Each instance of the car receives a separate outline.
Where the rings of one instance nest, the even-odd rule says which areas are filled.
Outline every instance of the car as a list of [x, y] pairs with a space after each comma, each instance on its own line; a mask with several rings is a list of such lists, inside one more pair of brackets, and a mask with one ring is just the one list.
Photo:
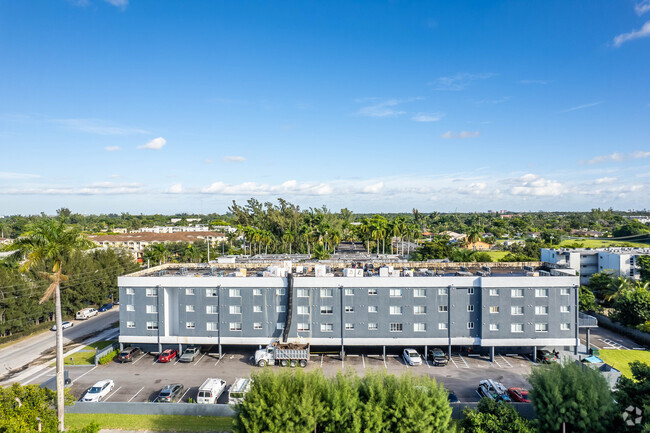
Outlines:
[[182, 363], [188, 362], [188, 363], [193, 361], [194, 360], [196, 356], [200, 354], [200, 349], [195, 347], [190, 347], [185, 350], [185, 352], [179, 357], [179, 362], [184, 362]]
[[486, 397], [496, 401], [503, 401], [510, 402], [510, 398], [508, 394], [507, 390], [504, 385], [498, 382], [490, 380], [481, 380], [477, 389], [477, 392], [481, 398]]
[[537, 353], [536, 362], [549, 364], [558, 361], [557, 357], [553, 352], [546, 350], [538, 350]]
[[406, 348], [408, 349], [404, 349], [403, 356], [404, 362], [408, 365], [413, 366], [422, 364], [422, 359], [416, 350], [412, 348]]
[[117, 360], [121, 362], [132, 362], [135, 357], [141, 353], [142, 353], [142, 351], [139, 347], [131, 346], [132, 347], [127, 347], [122, 350], [118, 355]]
[[[62, 323], [62, 329], [64, 330], [66, 329], [74, 326], [74, 324], [73, 322], [65, 321], [63, 322]], [[50, 328], [51, 330], [52, 331], [56, 331], [56, 325], [54, 325]]]
[[175, 383], [177, 384], [172, 384], [164, 386], [154, 401], [157, 402], [173, 402], [175, 398], [177, 398], [185, 387], [181, 384]]
[[98, 310], [100, 312], [105, 312], [113, 308], [114, 304], [112, 303], [105, 303], [107, 304], [103, 304]]
[[508, 393], [510, 397], [513, 402], [529, 403], [531, 402], [528, 390], [518, 387], [512, 387], [508, 389]]
[[169, 362], [178, 356], [178, 351], [174, 349], [165, 349], [158, 357], [158, 362], [165, 363], [165, 362]]
[[96, 383], [90, 388], [86, 392], [80, 401], [87, 402], [98, 402], [105, 398], [110, 392], [114, 387], [114, 381], [109, 379], [105, 379]]
[[440, 349], [439, 348], [429, 349], [429, 357], [436, 367], [437, 366], [443, 366], [448, 364], [448, 359], [444, 352]]

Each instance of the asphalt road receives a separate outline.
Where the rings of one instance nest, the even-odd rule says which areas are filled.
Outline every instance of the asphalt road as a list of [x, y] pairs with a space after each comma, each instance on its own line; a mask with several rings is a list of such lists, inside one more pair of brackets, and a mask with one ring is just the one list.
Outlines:
[[[55, 332], [49, 330], [0, 349], [0, 381], [8, 374], [13, 371], [22, 369], [49, 361], [55, 357]], [[88, 337], [110, 327], [115, 322], [119, 321], [119, 307], [117, 306], [110, 310], [84, 321], [73, 320], [74, 326], [63, 331], [64, 349], [82, 341]]]

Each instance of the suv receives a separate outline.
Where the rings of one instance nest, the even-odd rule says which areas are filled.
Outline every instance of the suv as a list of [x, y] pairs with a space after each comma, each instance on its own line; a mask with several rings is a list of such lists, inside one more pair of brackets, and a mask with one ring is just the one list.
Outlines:
[[486, 397], [496, 401], [503, 401], [510, 402], [510, 398], [508, 394], [507, 390], [504, 385], [498, 382], [490, 380], [481, 380], [478, 389], [477, 387], [477, 392], [481, 398]]
[[439, 348], [436, 348], [429, 350], [429, 357], [436, 367], [437, 366], [443, 366], [448, 364], [448, 358], [443, 351]]
[[119, 354], [117, 358], [118, 361], [123, 362], [132, 362], [134, 358], [142, 352], [140, 348], [131, 346], [131, 347], [124, 348]]
[[555, 354], [547, 350], [538, 350], [537, 353], [537, 362], [543, 363], [550, 364], [554, 362], [557, 362], [558, 360]]
[[422, 365], [422, 359], [415, 349], [409, 348], [405, 349], [404, 348], [403, 357], [405, 364], [412, 366], [418, 365]]
[[173, 384], [164, 386], [156, 398], [154, 402], [173, 402], [176, 397], [178, 397], [181, 392], [184, 388], [182, 384]]

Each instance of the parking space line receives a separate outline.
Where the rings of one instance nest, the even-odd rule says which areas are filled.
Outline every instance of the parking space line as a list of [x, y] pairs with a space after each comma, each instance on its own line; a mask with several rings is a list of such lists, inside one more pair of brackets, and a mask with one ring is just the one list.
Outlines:
[[362, 355], [361, 353], [361, 357], [364, 369], [366, 368], [364, 357], [363, 353]]
[[430, 365], [427, 358], [425, 356], [425, 361], [429, 369], [430, 368], [432, 367]]
[[188, 392], [189, 392], [190, 388], [191, 387], [188, 387], [185, 392], [178, 401], [178, 402], [182, 402], [183, 399]]
[[154, 361], [152, 365], [156, 364], [158, 361], [158, 357], [156, 357], [155, 356]]
[[117, 393], [121, 388], [121, 386], [119, 387], [114, 391], [113, 392], [113, 393], [106, 397], [107, 398], [103, 401], [106, 401]]
[[459, 353], [458, 357], [459, 356], [461, 360], [465, 363], [466, 368], [468, 368], [469, 370], [470, 366], [469, 365], [461, 355]]
[[321, 360], [320, 358], [320, 365], [322, 368], [323, 363], [323, 359], [324, 355], [322, 353], [320, 356]]
[[203, 353], [203, 355], [194, 363], [197, 364], [198, 364], [203, 358], [206, 354], [207, 353]]
[[526, 354], [522, 355], [525, 359], [531, 362], [535, 365], [537, 365], [537, 362], [532, 360], [526, 355], [524, 355]]
[[128, 401], [129, 402], [131, 402], [144, 388], [144, 386], [134, 394]]
[[177, 359], [174, 363], [173, 365], [175, 365], [180, 361], [180, 357], [177, 357]]
[[343, 355], [341, 358], [341, 369], [344, 370], [344, 360], [345, 356]]
[[224, 352], [220, 358], [219, 358], [215, 364], [215, 366], [218, 365], [218, 364], [221, 360], [222, 359], [225, 357], [225, 353]]
[[145, 352], [142, 356], [135, 361], [133, 362], [133, 366], [134, 365], [148, 354], [146, 353]]
[[506, 364], [508, 364], [508, 368], [513, 368], [513, 365], [505, 358], [501, 355], [499, 355], [500, 358], [504, 361], [505, 361]]
[[94, 367], [88, 371], [84, 373], [78, 377], [72, 380], [71, 383], [73, 383], [77, 380], [81, 378], [92, 371], [98, 367], [99, 366], [96, 366]]
[[455, 361], [454, 361], [453, 357], [450, 356], [450, 358], [452, 362], [456, 368], [459, 368]]
[[386, 362], [386, 358], [387, 357], [383, 356], [383, 361], [386, 371], [388, 368]]

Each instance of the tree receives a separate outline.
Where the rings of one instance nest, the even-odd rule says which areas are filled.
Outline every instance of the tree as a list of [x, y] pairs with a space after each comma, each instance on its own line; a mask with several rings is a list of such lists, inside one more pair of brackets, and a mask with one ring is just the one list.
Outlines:
[[534, 424], [524, 418], [520, 417], [512, 405], [504, 402], [498, 403], [490, 398], [484, 398], [479, 401], [477, 410], [473, 410], [466, 408], [463, 412], [464, 417], [460, 423], [465, 432], [496, 433], [535, 433]]
[[283, 243], [285, 243], [289, 245], [289, 254], [291, 254], [291, 249], [293, 241], [294, 243], [295, 238], [294, 234], [290, 231], [287, 231], [283, 234], [282, 239]]
[[612, 319], [617, 321], [624, 325], [635, 326], [640, 325], [650, 320], [650, 292], [648, 283], [643, 284], [639, 284], [632, 289], [626, 291], [616, 298], [612, 308], [616, 311], [612, 315]]
[[[633, 378], [622, 376], [616, 387], [617, 389], [614, 396], [621, 414], [625, 412], [628, 407], [640, 408], [643, 412], [643, 419], [641, 424], [632, 426], [626, 425], [626, 432], [641, 432], [645, 433], [650, 432], [650, 417], [646, 414], [650, 413], [650, 365], [636, 361], [629, 363]], [[629, 415], [636, 419], [636, 413]]]
[[579, 310], [584, 312], [588, 312], [592, 311], [594, 312], [598, 312], [602, 311], [602, 307], [596, 302], [596, 299], [592, 291], [586, 286], [580, 286], [579, 299]]
[[43, 273], [43, 277], [47, 278], [51, 283], [40, 300], [40, 304], [54, 296], [55, 302], [56, 330], [56, 360], [57, 408], [59, 423], [59, 430], [64, 430], [64, 394], [62, 321], [60, 284], [69, 278], [63, 274], [63, 266], [65, 262], [73, 253], [83, 249], [91, 248], [93, 244], [75, 228], [68, 228], [62, 219], [41, 219], [30, 225], [26, 233], [16, 241], [16, 246], [27, 255], [22, 269], [27, 270], [38, 264], [44, 264], [52, 269], [51, 273]]
[[597, 298], [601, 299], [605, 299], [611, 292], [614, 282], [614, 278], [612, 274], [608, 272], [601, 272], [595, 274], [591, 276], [589, 280], [588, 287]]
[[640, 276], [642, 281], [646, 282], [650, 282], [650, 255], [646, 255], [637, 257], [637, 263], [640, 269]]
[[599, 371], [571, 362], [563, 364], [554, 364], [534, 368], [528, 380], [532, 386], [531, 395], [537, 417], [538, 431], [547, 433], [562, 432], [564, 423], [567, 432], [578, 433], [603, 433], [608, 432], [612, 425], [616, 412], [612, 394], [606, 381]]

